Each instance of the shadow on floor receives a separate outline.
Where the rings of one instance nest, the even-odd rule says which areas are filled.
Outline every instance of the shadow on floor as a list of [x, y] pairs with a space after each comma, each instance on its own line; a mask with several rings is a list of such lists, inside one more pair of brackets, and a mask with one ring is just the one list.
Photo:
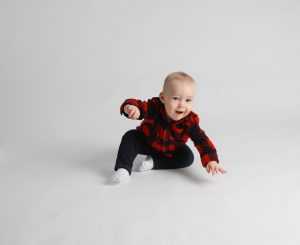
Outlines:
[[175, 172], [175, 174], [179, 175], [184, 178], [188, 180], [188, 181], [198, 185], [200, 184], [204, 184], [211, 183], [211, 181], [203, 176], [207, 173], [205, 171], [200, 168], [194, 167], [193, 168], [192, 166], [187, 168], [174, 170]]
[[117, 149], [105, 149], [107, 150], [102, 150], [93, 154], [92, 154], [81, 161], [79, 165], [83, 167], [87, 168], [99, 175], [106, 180], [110, 178], [114, 171], [115, 161], [116, 159]]
[[[77, 168], [81, 171], [86, 171], [90, 172], [94, 175], [98, 176], [102, 179], [104, 179], [100, 181], [105, 184], [109, 184], [109, 180], [114, 172], [114, 168], [118, 149], [111, 147], [102, 148], [94, 145], [79, 145], [61, 145], [60, 147], [56, 147], [49, 152], [48, 153], [53, 156], [59, 162], [68, 167]], [[187, 168], [171, 170], [154, 170], [154, 172], [159, 171], [170, 171], [170, 177], [174, 174], [183, 178], [190, 182], [197, 184], [197, 185], [212, 182], [204, 176], [207, 173], [199, 167], [193, 165]], [[139, 162], [143, 161], [145, 156], [141, 155], [138, 155], [133, 164], [135, 166]]]
[[[107, 149], [101, 151], [94, 154], [90, 154], [90, 156], [85, 158], [80, 161], [78, 165], [82, 168], [82, 167], [87, 168], [100, 175], [104, 180], [104, 184], [110, 184], [109, 179], [114, 172], [114, 167], [117, 154], [117, 149]], [[203, 184], [210, 183], [211, 181], [203, 176], [207, 173], [203, 169], [196, 167], [190, 167], [187, 168], [171, 170], [153, 170], [154, 172], [159, 171], [170, 171], [170, 175], [174, 174], [183, 178], [190, 182], [198, 185]], [[135, 166], [144, 159], [145, 156], [141, 155], [137, 155], [137, 156], [132, 165]]]
[[76, 144], [68, 144], [56, 145], [55, 147], [49, 148], [44, 152], [44, 156], [68, 168], [76, 168], [84, 171], [88, 171], [93, 173], [105, 179], [107, 179], [111, 176], [114, 171], [114, 167], [117, 154], [117, 148], [113, 148], [108, 147], [104, 148], [98, 147], [96, 145], [92, 145]]

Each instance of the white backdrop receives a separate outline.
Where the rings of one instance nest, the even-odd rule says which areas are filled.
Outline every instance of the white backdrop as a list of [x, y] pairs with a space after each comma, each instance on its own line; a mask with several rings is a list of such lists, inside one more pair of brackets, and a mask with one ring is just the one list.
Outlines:
[[2, 0], [0, 14], [1, 40], [0, 53], [0, 109], [1, 113], [0, 132], [2, 144], [36, 142], [40, 139], [44, 142], [79, 138], [113, 144], [117, 143], [124, 129], [136, 125], [120, 119], [118, 111], [120, 103], [127, 97], [146, 99], [156, 95], [160, 92], [163, 80], [168, 73], [181, 70], [191, 74], [198, 83], [198, 99], [195, 109], [207, 125], [221, 128], [226, 121], [234, 128], [242, 123], [255, 124], [260, 127], [265, 123], [298, 123], [300, 102], [298, 98], [300, 74], [299, 70], [300, 44], [300, 3], [296, 1], [125, 1], [8, 1]]
[[[162, 88], [163, 80], [168, 73], [175, 71], [185, 71], [197, 81], [197, 98], [194, 110], [201, 117], [201, 125], [216, 145], [225, 168], [240, 172], [233, 179], [229, 178], [221, 191], [221, 196], [229, 190], [255, 175], [258, 167], [275, 159], [280, 154], [277, 164], [297, 164], [296, 152], [299, 144], [300, 98], [300, 60], [300, 2], [296, 0], [259, 0], [249, 1], [227, 0], [192, 0], [184, 1], [176, 0], [148, 1], [126, 0], [74, 1], [0, 0], [0, 160], [2, 168], [0, 195], [6, 200], [1, 205], [2, 227], [6, 229], [0, 236], [0, 241], [7, 244], [38, 244], [42, 241], [57, 244], [77, 244], [93, 244], [98, 230], [90, 230], [94, 235], [77, 240], [71, 235], [64, 240], [59, 238], [56, 224], [52, 224], [53, 238], [33, 239], [34, 230], [41, 223], [37, 215], [29, 222], [17, 223], [19, 217], [30, 210], [30, 204], [20, 211], [18, 203], [25, 203], [32, 197], [23, 194], [22, 180], [34, 179], [30, 188], [39, 188], [40, 193], [44, 193], [45, 183], [52, 183], [54, 176], [69, 173], [70, 169], [41, 178], [43, 170], [31, 170], [29, 162], [34, 162], [35, 166], [63, 156], [63, 161], [71, 163], [95, 157], [92, 167], [97, 180], [102, 169], [96, 166], [106, 160], [105, 179], [111, 174], [114, 159], [121, 137], [126, 130], [135, 127], [138, 123], [120, 117], [119, 108], [124, 99], [131, 97], [145, 99], [158, 95]], [[252, 239], [246, 241], [258, 244], [256, 239], [265, 239], [266, 244], [272, 240], [272, 236], [261, 237], [264, 233], [254, 232]], [[111, 212], [110, 203], [97, 213], [108, 223], [110, 218], [104, 215]], [[228, 225], [225, 221], [221, 221], [220, 226], [242, 228], [245, 220], [236, 219], [236, 223]], [[292, 217], [300, 197], [291, 198], [295, 206], [284, 205]], [[242, 237], [224, 239], [231, 244], [246, 244]], [[110, 233], [104, 228], [102, 244], [114, 244], [108, 237]], [[53, 202], [41, 202], [40, 209], [54, 210]], [[97, 152], [107, 151], [111, 153], [109, 157], [96, 156]], [[298, 227], [294, 219], [286, 231], [292, 232], [294, 227]], [[234, 199], [227, 199], [242, 204], [243, 194]], [[89, 183], [87, 175], [84, 180], [96, 190], [99, 183]], [[268, 226], [278, 235], [281, 230], [277, 227]], [[287, 241], [275, 236], [273, 243]], [[254, 220], [253, 227], [245, 225], [246, 229], [255, 229], [256, 224]], [[281, 221], [292, 221], [283, 214]], [[57, 200], [67, 203], [62, 194]], [[9, 192], [5, 186], [17, 186]], [[115, 200], [111, 195], [102, 200]], [[288, 194], [293, 196], [293, 184]], [[223, 237], [235, 231], [227, 230]], [[15, 234], [15, 227], [19, 227], [20, 233]], [[232, 218], [219, 214], [226, 220]], [[189, 238], [197, 236], [196, 230]], [[290, 235], [290, 245], [295, 241]], [[249, 165], [256, 159], [257, 165]], [[15, 178], [19, 180], [15, 183], [10, 182]], [[27, 226], [26, 234], [21, 232]], [[254, 145], [258, 150], [253, 154]], [[207, 233], [207, 238], [215, 236]], [[244, 210], [240, 209], [242, 219]], [[68, 191], [74, 187], [67, 186]], [[279, 213], [275, 206], [273, 211]]]

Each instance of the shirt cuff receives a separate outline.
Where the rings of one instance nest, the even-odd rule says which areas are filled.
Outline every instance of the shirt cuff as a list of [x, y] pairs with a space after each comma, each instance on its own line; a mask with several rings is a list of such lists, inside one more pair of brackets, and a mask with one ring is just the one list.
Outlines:
[[215, 162], [219, 163], [218, 157], [216, 153], [209, 153], [207, 154], [206, 154], [201, 157], [201, 161], [204, 168], [206, 168], [207, 164], [211, 161], [217, 161]]

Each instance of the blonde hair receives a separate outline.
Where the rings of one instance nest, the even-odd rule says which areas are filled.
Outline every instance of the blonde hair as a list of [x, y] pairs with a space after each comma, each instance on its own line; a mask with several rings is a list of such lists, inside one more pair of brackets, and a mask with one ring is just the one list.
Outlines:
[[179, 71], [177, 72], [170, 73], [165, 79], [164, 82], [163, 90], [165, 90], [170, 85], [172, 81], [176, 80], [183, 81], [187, 81], [195, 83], [194, 79], [189, 75], [183, 72]]

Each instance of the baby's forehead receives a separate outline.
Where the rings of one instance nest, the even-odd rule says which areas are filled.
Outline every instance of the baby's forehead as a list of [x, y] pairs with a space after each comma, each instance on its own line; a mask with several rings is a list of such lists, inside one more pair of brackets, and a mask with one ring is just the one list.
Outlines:
[[169, 81], [164, 84], [164, 91], [170, 91], [175, 90], [179, 88], [195, 88], [195, 82], [193, 80], [185, 79], [174, 79]]

